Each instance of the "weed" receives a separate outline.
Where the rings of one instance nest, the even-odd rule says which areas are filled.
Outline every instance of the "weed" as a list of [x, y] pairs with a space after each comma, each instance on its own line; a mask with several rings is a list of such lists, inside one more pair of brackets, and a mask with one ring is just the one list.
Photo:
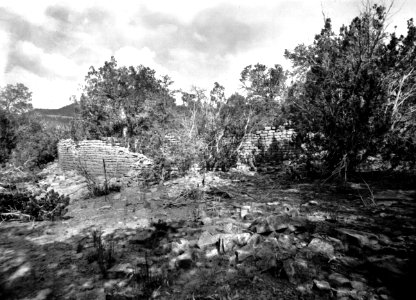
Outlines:
[[151, 297], [154, 290], [159, 289], [164, 285], [168, 285], [168, 280], [166, 275], [160, 274], [153, 274], [149, 267], [149, 258], [147, 252], [145, 252], [145, 264], [138, 266], [138, 268], [134, 270], [133, 280], [136, 284], [136, 288], [138, 288], [146, 299]]
[[358, 189], [358, 193], [361, 200], [362, 201], [364, 206], [371, 206], [371, 205], [375, 206], [376, 204], [374, 195], [373, 191], [370, 187], [368, 183], [363, 179], [361, 178], [365, 184], [369, 192], [369, 197], [363, 198], [363, 197], [359, 191]]
[[92, 233], [93, 242], [95, 250], [91, 255], [87, 258], [89, 263], [90, 263], [96, 260], [99, 266], [101, 274], [103, 275], [103, 278], [107, 278], [107, 270], [114, 264], [115, 260], [114, 241], [111, 240], [106, 244], [103, 243], [102, 235], [101, 231], [94, 230]]
[[66, 211], [66, 207], [69, 203], [69, 197], [60, 195], [53, 190], [51, 190], [41, 197], [40, 196], [36, 197], [27, 192], [8, 193], [0, 194], [0, 216], [7, 219], [19, 217], [19, 218], [26, 217], [27, 219], [40, 220], [54, 220], [64, 215]]
[[[82, 163], [81, 159], [79, 159], [77, 166], [76, 165], [77, 170], [80, 174], [80, 175], [84, 177], [87, 183], [87, 187], [89, 191], [90, 195], [98, 197], [99, 196], [104, 196], [109, 194], [112, 192], [119, 192], [120, 190], [120, 186], [110, 185], [109, 187], [108, 183], [107, 178], [105, 173], [105, 180], [104, 185], [101, 185], [88, 170], [88, 169], [85, 163]], [[105, 163], [102, 165], [105, 166]]]

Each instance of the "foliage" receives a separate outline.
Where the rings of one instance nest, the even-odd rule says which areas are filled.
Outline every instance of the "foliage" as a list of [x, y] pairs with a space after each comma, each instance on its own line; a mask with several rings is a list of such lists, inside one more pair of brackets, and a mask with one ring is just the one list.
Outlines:
[[240, 81], [247, 96], [248, 109], [251, 113], [251, 117], [253, 124], [264, 126], [279, 123], [281, 118], [280, 107], [286, 95], [286, 86], [285, 82], [287, 78], [287, 73], [282, 66], [276, 64], [274, 67], [268, 68], [265, 65], [257, 63], [255, 66], [249, 65], [244, 68], [240, 76]]
[[18, 166], [23, 166], [30, 169], [36, 168], [40, 168], [57, 157], [57, 142], [68, 134], [67, 129], [63, 127], [51, 126], [41, 120], [38, 115], [33, 113], [31, 101], [31, 93], [27, 87], [20, 83], [13, 85], [8, 85], [1, 90], [0, 97], [0, 163], [4, 163], [8, 161]]
[[187, 109], [184, 115], [184, 120], [182, 130], [189, 134], [182, 134], [184, 140], [189, 139], [183, 144], [193, 144], [196, 148], [191, 152], [200, 154], [198, 160], [203, 162], [203, 167], [209, 170], [220, 168], [226, 170], [235, 165], [238, 159], [238, 152], [245, 137], [255, 129], [275, 119], [280, 104], [278, 100], [282, 95], [284, 88], [285, 73], [281, 67], [277, 65], [273, 68], [268, 69], [263, 65], [258, 64], [253, 67], [248, 65], [241, 73], [241, 80], [247, 93], [246, 97], [235, 93], [226, 100], [224, 87], [215, 82], [209, 98], [205, 95], [205, 91], [194, 87], [191, 93], [183, 93], [182, 99]]
[[14, 85], [9, 84], [4, 87], [0, 92], [0, 108], [6, 111], [7, 113], [19, 115], [29, 112], [33, 109], [31, 102], [31, 93], [27, 87], [21, 83], [18, 83]]
[[91, 263], [96, 260], [103, 278], [107, 278], [107, 270], [113, 265], [115, 261], [114, 242], [112, 240], [107, 243], [103, 243], [102, 232], [95, 230], [92, 233], [93, 243], [95, 251], [90, 253], [87, 257], [87, 262]]
[[329, 172], [337, 168], [339, 172], [349, 173], [358, 164], [370, 155], [376, 154], [385, 143], [387, 134], [401, 131], [393, 129], [403, 122], [414, 129], [414, 124], [404, 121], [403, 114], [409, 119], [409, 114], [415, 114], [408, 110], [415, 98], [415, 33], [413, 22], [409, 22], [409, 32], [407, 37], [396, 38], [392, 33], [389, 43], [385, 43], [388, 36], [385, 30], [388, 11], [383, 7], [375, 5], [351, 21], [350, 26], [342, 26], [338, 35], [332, 31], [331, 20], [327, 19], [321, 33], [316, 36], [311, 46], [298, 45], [293, 52], [286, 51], [286, 55], [293, 63], [298, 80], [291, 86], [285, 111], [297, 134], [297, 143], [304, 146], [305, 152], [310, 156], [320, 153]]
[[50, 127], [46, 124], [41, 122], [38, 118], [32, 116], [26, 120], [26, 122], [20, 125], [16, 132], [18, 137], [15, 148], [11, 157], [11, 161], [17, 165], [22, 165], [30, 169], [41, 168], [48, 163], [56, 159], [57, 157], [57, 144], [59, 140], [69, 136], [69, 130], [65, 127]]
[[[82, 124], [83, 136], [87, 138], [97, 138], [105, 136], [122, 136], [125, 129], [128, 137], [156, 136], [163, 136], [162, 131], [169, 126], [170, 110], [174, 103], [169, 87], [171, 80], [166, 76], [161, 79], [156, 78], [155, 71], [147, 67], [141, 66], [135, 67], [118, 67], [116, 61], [114, 57], [97, 70], [92, 66], [85, 79], [85, 85], [80, 101], [79, 120]], [[149, 150], [144, 147], [149, 147], [147, 141], [139, 144], [143, 147], [141, 152], [145, 153]]]
[[190, 146], [189, 151], [190, 156], [185, 155], [185, 161], [189, 166], [197, 162], [205, 169], [214, 169], [218, 167], [227, 168], [226, 164], [220, 161], [221, 158], [228, 159], [231, 157], [225, 153], [226, 148], [230, 143], [227, 144], [225, 140], [226, 128], [226, 117], [223, 110], [226, 105], [224, 93], [224, 88], [219, 84], [215, 82], [214, 87], [210, 93], [210, 100], [206, 95], [204, 90], [194, 87], [191, 93], [184, 93], [182, 98], [186, 108], [180, 130], [176, 134], [179, 138], [178, 150], [182, 153], [187, 152], [186, 148], [180, 146], [185, 145]]
[[85, 178], [87, 185], [88, 190], [90, 195], [93, 196], [97, 197], [107, 195], [111, 193], [112, 192], [119, 192], [121, 188], [119, 185], [110, 184], [106, 176], [104, 183], [100, 183], [88, 170], [86, 165], [80, 158], [76, 166], [78, 173]]
[[20, 215], [18, 214], [23, 214], [31, 216], [35, 220], [53, 220], [62, 216], [66, 212], [65, 208], [69, 203], [69, 198], [65, 196], [60, 195], [52, 190], [41, 197], [40, 196], [36, 197], [30, 193], [24, 192], [18, 192], [0, 193], [0, 214], [4, 217], [15, 217]]
[[15, 130], [16, 126], [14, 118], [4, 110], [0, 109], [0, 164], [4, 163], [9, 157], [11, 152], [14, 148], [16, 144], [16, 137]]
[[287, 75], [286, 73], [280, 65], [276, 65], [271, 68], [267, 68], [265, 65], [257, 63], [255, 66], [250, 65], [246, 66], [241, 73], [240, 81], [244, 89], [246, 90], [248, 98], [261, 98], [267, 101], [277, 101], [281, 100], [285, 87], [285, 82]]
[[18, 138], [17, 130], [20, 125], [26, 118], [26, 113], [32, 109], [31, 98], [31, 93], [27, 87], [20, 83], [14, 85], [9, 84], [0, 90], [0, 164], [5, 163], [8, 159], [17, 142], [17, 136]]

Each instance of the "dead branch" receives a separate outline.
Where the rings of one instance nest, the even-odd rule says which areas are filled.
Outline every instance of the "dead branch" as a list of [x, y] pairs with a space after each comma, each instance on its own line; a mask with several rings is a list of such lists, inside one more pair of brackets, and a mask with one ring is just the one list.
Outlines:
[[4, 217], [15, 216], [13, 217], [18, 217], [20, 219], [21, 217], [25, 217], [29, 219], [30, 221], [31, 217], [31, 216], [27, 214], [24, 214], [20, 212], [10, 212], [8, 213], [0, 213], [0, 216]]

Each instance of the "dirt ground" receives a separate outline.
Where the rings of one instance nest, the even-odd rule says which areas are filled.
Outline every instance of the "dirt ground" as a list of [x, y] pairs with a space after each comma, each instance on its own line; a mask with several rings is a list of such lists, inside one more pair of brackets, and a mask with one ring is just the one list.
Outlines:
[[[273, 176], [267, 175], [218, 172], [207, 174], [205, 178], [196, 174], [145, 189], [126, 187], [119, 192], [104, 196], [71, 202], [64, 220], [50, 222], [2, 222], [0, 226], [0, 299], [269, 299], [410, 299], [408, 292], [413, 293], [412, 281], [415, 277], [416, 203], [415, 190], [374, 189], [372, 197], [365, 185], [352, 183], [342, 189], [332, 185], [297, 184], [283, 185]], [[113, 258], [104, 276], [96, 256], [96, 241], [93, 236], [99, 233], [105, 246], [111, 248]], [[244, 242], [235, 242], [247, 237]], [[214, 242], [207, 241], [213, 236]], [[141, 276], [144, 269], [147, 275]]]

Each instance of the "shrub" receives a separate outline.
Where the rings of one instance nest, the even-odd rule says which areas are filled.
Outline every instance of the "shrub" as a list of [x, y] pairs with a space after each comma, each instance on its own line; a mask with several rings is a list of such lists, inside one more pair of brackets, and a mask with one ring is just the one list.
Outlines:
[[52, 190], [41, 197], [37, 197], [27, 192], [16, 192], [18, 193], [9, 192], [0, 194], [0, 216], [7, 218], [15, 218], [21, 216], [22, 214], [29, 216], [35, 220], [54, 220], [64, 215], [66, 211], [66, 207], [69, 203], [69, 197], [61, 195]]
[[80, 175], [84, 177], [87, 183], [87, 187], [91, 196], [102, 196], [110, 194], [112, 192], [119, 192], [121, 188], [119, 185], [114, 185], [109, 183], [106, 176], [104, 182], [100, 183], [88, 170], [85, 164], [79, 159], [77, 166], [77, 171], [78, 171]]

